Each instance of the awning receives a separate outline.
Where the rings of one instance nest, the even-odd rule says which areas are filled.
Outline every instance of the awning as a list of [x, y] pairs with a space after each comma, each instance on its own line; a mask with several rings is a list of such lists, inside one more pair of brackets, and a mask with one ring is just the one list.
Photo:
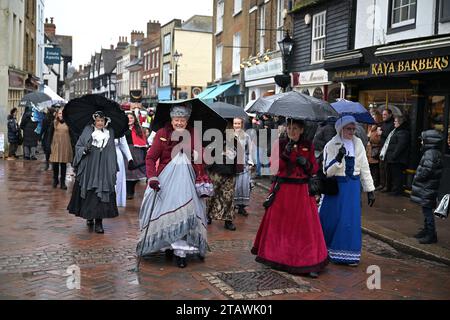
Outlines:
[[43, 92], [49, 96], [50, 96], [52, 100], [52, 104], [67, 104], [67, 101], [61, 97], [50, 88], [49, 86], [45, 85], [42, 91]]
[[197, 98], [199, 98], [203, 100], [211, 100], [222, 94], [231, 88], [236, 85], [236, 79], [232, 81], [228, 82], [208, 88], [200, 94]]
[[160, 101], [164, 101], [171, 100], [171, 87], [160, 87], [158, 91], [158, 100]]

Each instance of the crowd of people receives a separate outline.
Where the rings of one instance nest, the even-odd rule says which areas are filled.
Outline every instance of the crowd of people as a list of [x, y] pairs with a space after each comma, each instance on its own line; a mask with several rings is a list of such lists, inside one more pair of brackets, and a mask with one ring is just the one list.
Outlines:
[[[354, 266], [360, 263], [362, 246], [361, 223], [361, 193], [366, 191], [368, 206], [374, 206], [375, 191], [388, 192], [393, 196], [403, 195], [405, 173], [409, 159], [410, 134], [406, 118], [385, 108], [381, 113], [376, 109], [370, 110], [376, 124], [363, 126], [351, 115], [313, 125], [300, 120], [275, 118], [265, 115], [249, 120], [240, 118], [228, 119], [228, 130], [233, 133], [224, 138], [220, 156], [221, 162], [205, 163], [200, 133], [188, 125], [192, 110], [189, 105], [175, 105], [170, 112], [171, 121], [156, 132], [152, 132], [153, 110], [136, 109], [128, 112], [128, 129], [123, 137], [114, 140], [114, 131], [109, 125], [111, 120], [101, 110], [92, 115], [92, 123], [86, 126], [81, 136], [76, 137], [64, 121], [62, 108], [50, 109], [45, 118], [41, 135], [36, 134], [36, 122], [32, 121], [29, 109], [23, 116], [19, 126], [16, 116], [18, 109], [12, 109], [8, 119], [9, 159], [15, 159], [18, 146], [23, 144], [24, 160], [36, 160], [36, 148], [40, 139], [45, 154], [47, 171], [52, 164], [53, 174], [53, 187], [66, 190], [67, 163], [74, 168], [75, 180], [68, 209], [70, 213], [82, 218], [98, 233], [104, 233], [103, 220], [119, 216], [118, 207], [125, 207], [127, 201], [135, 197], [136, 184], [145, 180], [148, 186], [143, 197], [139, 217], [141, 232], [138, 248], [144, 255], [162, 251], [169, 257], [175, 256], [179, 268], [186, 267], [188, 254], [196, 254], [203, 261], [207, 251], [207, 225], [216, 220], [223, 221], [225, 230], [236, 231], [235, 213], [246, 217], [253, 184], [252, 172], [257, 176], [272, 175], [273, 183], [264, 205], [266, 210], [255, 239], [252, 251], [257, 261], [279, 270], [316, 277], [330, 262]], [[437, 239], [433, 213], [436, 201], [442, 164], [440, 150], [442, 135], [437, 130], [428, 130], [421, 135], [424, 154], [413, 182], [412, 200], [423, 207], [424, 227], [416, 236], [422, 244], [435, 243]], [[318, 177], [323, 185], [330, 184], [336, 191], [312, 188], [312, 181]], [[256, 129], [249, 133], [245, 129]]]

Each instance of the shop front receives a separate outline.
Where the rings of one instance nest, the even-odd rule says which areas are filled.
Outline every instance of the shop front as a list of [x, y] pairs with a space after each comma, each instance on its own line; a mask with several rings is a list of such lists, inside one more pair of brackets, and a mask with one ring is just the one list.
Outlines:
[[[409, 122], [410, 134], [410, 161], [407, 172], [407, 191], [410, 186], [421, 155], [420, 151], [421, 145], [420, 137], [422, 131], [434, 128], [442, 132], [446, 143], [441, 147], [444, 154], [446, 168], [442, 180], [442, 187], [450, 191], [450, 117], [449, 113], [450, 85], [450, 46], [437, 45], [434, 49], [423, 49], [419, 42], [401, 45], [370, 48], [362, 52], [360, 59], [349, 59], [347, 65], [342, 59], [336, 64], [336, 59], [330, 58], [331, 62], [325, 63], [325, 67], [329, 72], [330, 80], [336, 83], [342, 83], [345, 88], [345, 95], [348, 100], [358, 101], [368, 108], [374, 108], [380, 111], [387, 108], [391, 109], [394, 114], [403, 115]], [[355, 56], [354, 51], [350, 55]]]

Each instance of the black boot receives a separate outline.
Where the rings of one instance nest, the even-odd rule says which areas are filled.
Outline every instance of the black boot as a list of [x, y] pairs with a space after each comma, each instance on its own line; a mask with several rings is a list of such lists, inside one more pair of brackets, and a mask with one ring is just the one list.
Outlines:
[[232, 231], [236, 231], [236, 228], [232, 221], [225, 221], [225, 229]]
[[420, 229], [418, 233], [414, 235], [414, 238], [419, 239], [425, 237], [427, 233], [427, 229], [425, 228], [421, 229]]
[[208, 214], [207, 219], [207, 224], [210, 225], [212, 224], [212, 219]]
[[49, 170], [50, 166], [49, 160], [48, 162], [47, 160], [45, 166], [44, 171], [45, 171]]
[[88, 227], [93, 227], [94, 225], [95, 224], [93, 219], [88, 219], [86, 223]]
[[238, 214], [242, 215], [246, 217], [248, 216], [248, 212], [245, 210], [245, 206], [239, 206], [238, 210]]
[[437, 235], [435, 231], [431, 230], [429, 230], [424, 237], [420, 238], [419, 241], [420, 244], [432, 244], [437, 243]]
[[168, 259], [172, 259], [174, 255], [174, 251], [172, 249], [169, 249], [165, 250], [165, 257]]
[[102, 223], [102, 219], [96, 219], [95, 222], [95, 232], [99, 234], [104, 234], [104, 231]]
[[186, 258], [182, 258], [177, 256], [176, 257], [177, 266], [180, 268], [185, 268], [187, 265]]

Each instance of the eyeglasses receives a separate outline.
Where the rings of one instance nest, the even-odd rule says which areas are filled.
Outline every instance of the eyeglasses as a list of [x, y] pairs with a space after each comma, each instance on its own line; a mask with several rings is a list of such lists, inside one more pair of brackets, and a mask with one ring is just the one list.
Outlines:
[[356, 128], [343, 128], [347, 131], [355, 132], [356, 130]]

